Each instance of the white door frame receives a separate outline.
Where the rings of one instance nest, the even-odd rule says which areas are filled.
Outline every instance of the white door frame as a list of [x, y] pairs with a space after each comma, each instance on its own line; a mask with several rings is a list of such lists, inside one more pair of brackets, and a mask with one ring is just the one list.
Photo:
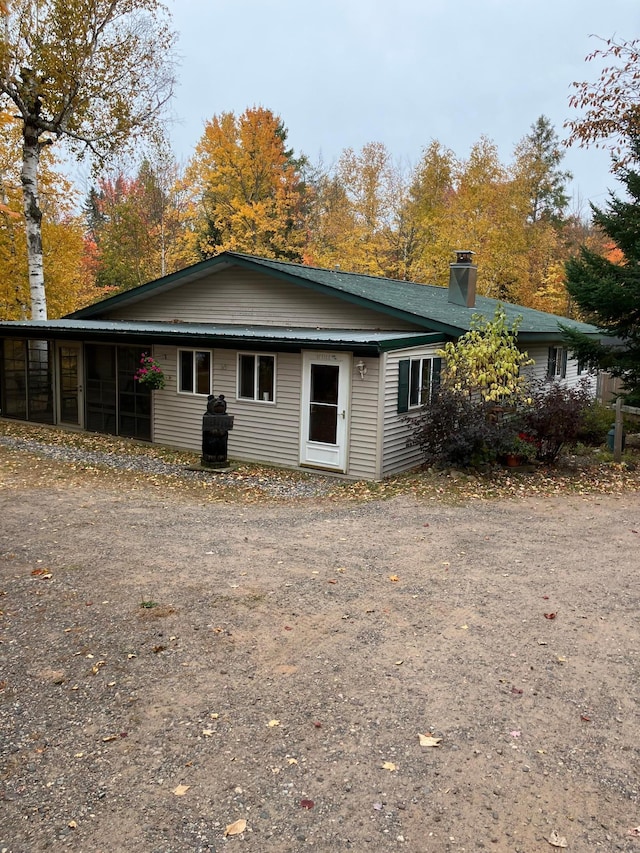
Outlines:
[[[303, 351], [302, 356], [302, 374], [300, 436], [300, 465], [342, 472], [347, 472], [347, 453], [350, 417], [349, 407], [351, 387], [352, 354], [321, 351]], [[338, 367], [338, 378], [336, 438], [335, 443], [322, 442], [310, 440], [309, 433], [311, 422], [311, 375], [313, 365], [330, 365]]]

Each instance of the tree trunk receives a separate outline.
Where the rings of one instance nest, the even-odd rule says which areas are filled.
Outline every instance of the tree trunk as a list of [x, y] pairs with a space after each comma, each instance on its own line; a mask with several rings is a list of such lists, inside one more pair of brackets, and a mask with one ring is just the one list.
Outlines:
[[23, 202], [25, 215], [29, 282], [31, 299], [31, 320], [47, 320], [47, 311], [43, 266], [42, 235], [41, 225], [42, 221], [42, 212], [39, 205], [38, 175], [41, 147], [36, 129], [26, 124], [23, 130], [23, 155], [21, 177], [23, 192]]

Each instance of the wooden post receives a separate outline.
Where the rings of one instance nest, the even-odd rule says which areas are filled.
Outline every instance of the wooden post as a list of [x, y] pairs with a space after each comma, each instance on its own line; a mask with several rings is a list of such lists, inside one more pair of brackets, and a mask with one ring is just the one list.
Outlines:
[[622, 397], [618, 396], [616, 400], [615, 417], [614, 453], [614, 462], [618, 463], [621, 462], [623, 438], [623, 427], [622, 404]]

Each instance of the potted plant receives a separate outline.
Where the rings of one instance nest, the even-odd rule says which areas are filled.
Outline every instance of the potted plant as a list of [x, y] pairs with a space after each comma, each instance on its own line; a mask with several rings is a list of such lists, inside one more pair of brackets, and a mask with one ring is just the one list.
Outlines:
[[516, 467], [523, 464], [530, 464], [536, 460], [538, 449], [535, 439], [522, 433], [519, 433], [511, 438], [504, 452], [506, 463], [508, 467]]
[[165, 387], [165, 377], [161, 367], [148, 353], [142, 353], [140, 361], [140, 366], [137, 370], [134, 376], [135, 381], [151, 390], [157, 390]]

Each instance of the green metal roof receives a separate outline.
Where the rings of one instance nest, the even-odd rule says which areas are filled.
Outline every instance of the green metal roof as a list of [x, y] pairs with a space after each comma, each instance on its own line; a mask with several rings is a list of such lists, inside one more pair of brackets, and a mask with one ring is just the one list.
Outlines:
[[66, 319], [39, 321], [12, 321], [0, 322], [0, 334], [12, 337], [34, 336], [40, 334], [48, 339], [83, 340], [90, 336], [91, 340], [115, 341], [146, 344], [167, 342], [175, 345], [216, 347], [272, 349], [298, 351], [303, 347], [319, 347], [331, 349], [347, 349], [364, 355], [430, 343], [442, 343], [445, 337], [439, 333], [329, 329], [291, 328], [268, 326], [247, 326], [137, 321], [82, 320]]
[[417, 327], [455, 337], [469, 330], [474, 314], [482, 314], [488, 319], [493, 317], [497, 305], [501, 304], [510, 323], [520, 316], [519, 339], [523, 342], [560, 339], [559, 323], [589, 334], [600, 334], [594, 326], [548, 313], [478, 295], [474, 309], [448, 302], [448, 288], [346, 272], [340, 269], [327, 269], [270, 259], [234, 252], [225, 252], [217, 256], [157, 280], [109, 298], [69, 315], [70, 319], [86, 319], [98, 317], [108, 311], [141, 301], [157, 293], [172, 289], [188, 282], [206, 279], [214, 272], [234, 266], [250, 269], [372, 309], [392, 317], [415, 323]]

